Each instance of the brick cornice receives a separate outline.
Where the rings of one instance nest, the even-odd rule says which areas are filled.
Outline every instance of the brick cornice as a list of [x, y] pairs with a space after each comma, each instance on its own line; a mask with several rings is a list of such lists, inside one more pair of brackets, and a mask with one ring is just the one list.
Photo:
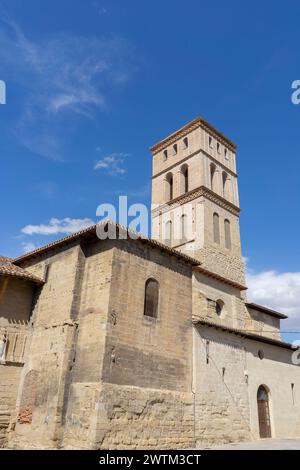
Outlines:
[[156, 208], [152, 210], [152, 214], [155, 215], [161, 212], [165, 212], [171, 209], [180, 204], [184, 204], [202, 196], [215, 203], [220, 207], [227, 210], [236, 216], [239, 216], [240, 211], [239, 207], [228, 201], [221, 196], [215, 193], [206, 187], [202, 186], [184, 194], [173, 199], [167, 203], [163, 204]]
[[236, 150], [236, 144], [230, 140], [205, 120], [202, 116], [198, 116], [198, 117], [191, 121], [187, 124], [168, 136], [164, 139], [151, 147], [150, 149], [153, 155], [154, 155], [168, 146], [175, 142], [179, 139], [185, 137], [189, 133], [194, 130], [200, 127], [201, 128], [208, 132], [231, 150], [235, 152]]

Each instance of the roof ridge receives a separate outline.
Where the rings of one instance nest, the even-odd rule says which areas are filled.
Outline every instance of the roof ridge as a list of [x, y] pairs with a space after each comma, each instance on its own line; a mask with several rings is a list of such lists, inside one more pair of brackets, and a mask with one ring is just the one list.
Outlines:
[[193, 265], [194, 266], [202, 264], [198, 259], [192, 257], [166, 245], [154, 239], [145, 236], [123, 225], [111, 220], [106, 220], [98, 223], [85, 228], [79, 231], [62, 238], [54, 241], [48, 244], [38, 248], [32, 251], [19, 256], [13, 259], [13, 263], [18, 263], [29, 258], [49, 250], [56, 247], [61, 246], [70, 241], [75, 240], [79, 238], [85, 234], [96, 232], [97, 228], [102, 225], [109, 224], [116, 226], [117, 229], [124, 231], [132, 235], [132, 240], [138, 240], [143, 241], [149, 244], [165, 251], [171, 255], [174, 255], [180, 258]]

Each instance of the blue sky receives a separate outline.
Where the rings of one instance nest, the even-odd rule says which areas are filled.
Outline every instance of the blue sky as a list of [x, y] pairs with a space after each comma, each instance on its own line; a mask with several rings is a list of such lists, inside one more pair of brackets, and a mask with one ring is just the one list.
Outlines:
[[[277, 2], [204, 1], [194, 0], [151, 1], [50, 0], [1, 0], [0, 5], [0, 78], [7, 84], [7, 105], [0, 105], [1, 213], [0, 253], [14, 257], [29, 248], [46, 243], [94, 219], [97, 204], [116, 201], [119, 194], [128, 194], [131, 202], [150, 202], [151, 158], [148, 147], [170, 132], [200, 114], [237, 143], [243, 253], [247, 260], [250, 293], [253, 299], [288, 312], [291, 316], [286, 329], [300, 329], [299, 207], [300, 139], [300, 107], [291, 103], [291, 83], [299, 78], [300, 5], [297, 1]], [[40, 226], [39, 233], [31, 233], [28, 225]]]

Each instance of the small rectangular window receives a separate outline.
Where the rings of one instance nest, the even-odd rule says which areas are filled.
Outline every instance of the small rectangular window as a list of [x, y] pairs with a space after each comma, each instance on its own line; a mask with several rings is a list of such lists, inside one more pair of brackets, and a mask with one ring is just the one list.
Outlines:
[[173, 147], [173, 155], [176, 155], [177, 153], [177, 144], [174, 144]]
[[213, 148], [213, 140], [211, 136], [209, 136], [209, 147], [212, 148]]
[[217, 151], [220, 155], [220, 143], [217, 143]]
[[228, 153], [227, 148], [224, 148], [224, 155], [227, 160], [228, 158]]
[[187, 149], [188, 147], [188, 139], [186, 136], [183, 140], [183, 149]]
[[166, 161], [168, 157], [168, 151], [166, 150], [164, 150], [163, 155], [163, 160]]

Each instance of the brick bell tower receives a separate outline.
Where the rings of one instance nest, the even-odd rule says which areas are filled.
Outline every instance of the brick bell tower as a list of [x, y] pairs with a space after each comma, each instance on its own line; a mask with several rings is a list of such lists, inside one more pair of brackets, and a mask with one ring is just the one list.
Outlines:
[[236, 167], [236, 145], [201, 117], [198, 117], [153, 146], [151, 150], [153, 156], [152, 197], [152, 237], [174, 248], [199, 259], [202, 263], [202, 267], [234, 282], [241, 285], [245, 284], [244, 267], [241, 252], [241, 245], [239, 223], [239, 203]]

